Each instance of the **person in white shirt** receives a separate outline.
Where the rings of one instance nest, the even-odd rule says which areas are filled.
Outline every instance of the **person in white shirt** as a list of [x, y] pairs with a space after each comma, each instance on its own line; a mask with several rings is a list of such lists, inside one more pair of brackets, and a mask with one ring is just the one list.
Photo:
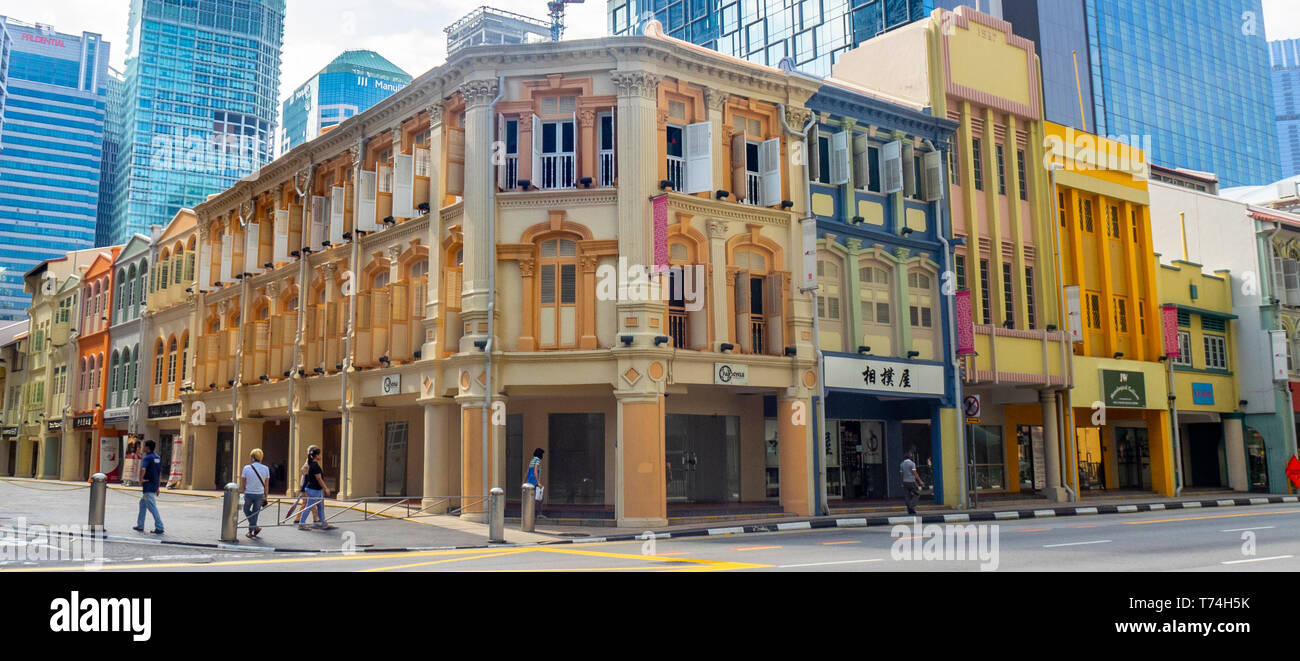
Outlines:
[[249, 530], [245, 535], [250, 538], [257, 538], [262, 528], [257, 526], [258, 516], [268, 494], [268, 485], [270, 477], [270, 469], [261, 462], [264, 452], [260, 449], [253, 449], [250, 454], [250, 463], [243, 468], [240, 478], [240, 485], [244, 498], [244, 504], [243, 511], [249, 523]]

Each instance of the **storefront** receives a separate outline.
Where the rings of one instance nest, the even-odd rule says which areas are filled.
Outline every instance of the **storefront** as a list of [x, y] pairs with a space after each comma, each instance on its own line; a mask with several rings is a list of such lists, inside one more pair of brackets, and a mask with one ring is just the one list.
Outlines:
[[1079, 486], [1082, 491], [1119, 490], [1154, 491], [1170, 497], [1175, 491], [1172, 443], [1165, 374], [1161, 363], [1075, 357], [1075, 386], [1071, 393], [1074, 411]]
[[944, 504], [945, 474], [944, 467], [944, 437], [955, 440], [955, 410], [943, 407], [948, 382], [946, 366], [938, 362], [897, 360], [829, 353], [825, 355], [826, 427], [823, 446], [826, 496], [832, 507], [845, 507], [855, 503], [899, 498], [903, 496], [900, 465], [906, 454], [914, 452], [917, 469], [927, 487], [922, 493], [933, 497], [938, 504]]
[[19, 476], [17, 458], [19, 428], [16, 426], [7, 426], [5, 427], [0, 427], [0, 448], [2, 448], [5, 458], [4, 470], [7, 476]]
[[149, 405], [146, 410], [147, 421], [146, 430], [146, 438], [155, 439], [157, 443], [157, 450], [163, 460], [163, 469], [167, 473], [165, 484], [179, 484], [183, 478], [184, 468], [184, 452], [180, 428], [180, 416], [183, 408], [180, 402]]

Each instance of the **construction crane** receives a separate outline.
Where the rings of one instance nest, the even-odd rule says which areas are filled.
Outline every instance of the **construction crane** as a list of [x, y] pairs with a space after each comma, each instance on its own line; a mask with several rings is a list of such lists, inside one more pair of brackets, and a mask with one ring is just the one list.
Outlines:
[[565, 6], [569, 4], [580, 4], [586, 0], [553, 0], [548, 3], [549, 14], [551, 21], [551, 39], [556, 42], [560, 41], [564, 27], [564, 22]]

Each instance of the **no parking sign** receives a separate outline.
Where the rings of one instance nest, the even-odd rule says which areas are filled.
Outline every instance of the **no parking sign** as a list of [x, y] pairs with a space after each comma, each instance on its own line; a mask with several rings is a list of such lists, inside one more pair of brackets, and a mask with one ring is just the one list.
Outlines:
[[979, 423], [981, 411], [981, 396], [977, 394], [966, 395], [963, 399], [963, 411], [967, 424], [974, 424]]

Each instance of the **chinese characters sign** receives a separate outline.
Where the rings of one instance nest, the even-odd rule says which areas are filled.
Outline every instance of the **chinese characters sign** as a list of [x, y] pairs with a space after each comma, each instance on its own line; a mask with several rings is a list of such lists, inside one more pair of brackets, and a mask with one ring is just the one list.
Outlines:
[[942, 395], [944, 391], [944, 371], [942, 366], [915, 362], [875, 359], [865, 359], [837, 356], [825, 356], [826, 388], [910, 394]]

